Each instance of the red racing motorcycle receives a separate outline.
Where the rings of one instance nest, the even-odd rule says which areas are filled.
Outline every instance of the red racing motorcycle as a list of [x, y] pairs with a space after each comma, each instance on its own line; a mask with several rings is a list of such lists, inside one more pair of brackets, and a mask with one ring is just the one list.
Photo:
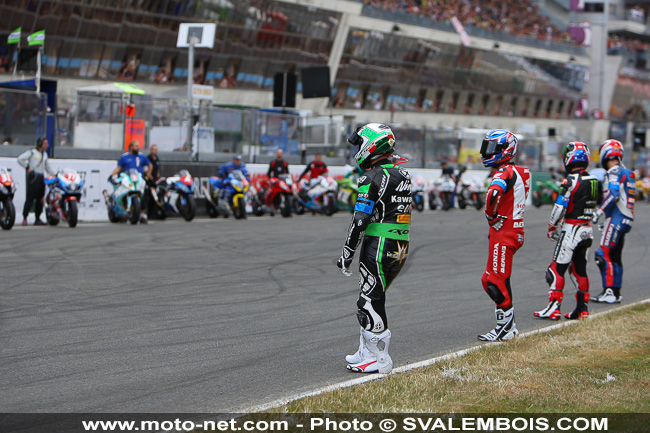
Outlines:
[[278, 177], [274, 177], [262, 183], [260, 191], [253, 195], [252, 202], [252, 210], [254, 215], [261, 216], [267, 211], [272, 215], [277, 212], [284, 217], [290, 217], [291, 213], [293, 196], [292, 191], [293, 182], [290, 174], [283, 174]]

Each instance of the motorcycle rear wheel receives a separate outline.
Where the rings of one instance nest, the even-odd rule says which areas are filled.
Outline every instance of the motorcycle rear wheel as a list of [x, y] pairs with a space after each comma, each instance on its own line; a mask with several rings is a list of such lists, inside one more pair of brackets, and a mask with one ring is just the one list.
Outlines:
[[[120, 220], [116, 213], [115, 213], [113, 209], [108, 209], [108, 217], [110, 222], [112, 223], [116, 223]], [[48, 221], [49, 223], [49, 218]]]
[[216, 218], [220, 215], [217, 209], [210, 201], [206, 200], [206, 209], [207, 215], [211, 218]]
[[11, 198], [6, 196], [2, 201], [2, 208], [0, 218], [0, 225], [3, 230], [8, 230], [12, 228], [15, 222], [15, 208]]

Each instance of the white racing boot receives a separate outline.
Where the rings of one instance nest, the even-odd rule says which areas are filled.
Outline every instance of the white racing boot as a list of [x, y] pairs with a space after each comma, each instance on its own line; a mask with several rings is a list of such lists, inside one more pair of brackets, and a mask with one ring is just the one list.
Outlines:
[[[390, 330], [386, 330], [380, 334], [373, 333], [362, 329], [362, 338], [365, 345], [366, 357], [357, 363], [351, 363], [346, 367], [349, 371], [361, 373], [379, 373], [386, 374], [392, 372], [393, 363], [388, 351], [391, 335]], [[349, 358], [357, 355], [356, 353]]]
[[616, 303], [620, 303], [622, 299], [620, 295], [620, 289], [605, 288], [600, 294], [595, 297], [591, 297], [591, 301], [602, 303], [606, 303], [611, 304]]
[[514, 322], [514, 307], [511, 307], [509, 310], [505, 311], [499, 308], [495, 308], [495, 312], [497, 327], [485, 334], [478, 335], [478, 340], [491, 342], [498, 341], [507, 341], [512, 339], [519, 333]]
[[352, 355], [347, 355], [345, 359], [348, 364], [356, 364], [360, 363], [370, 355], [365, 345], [365, 341], [363, 337], [363, 328], [360, 328], [360, 343], [357, 352]]

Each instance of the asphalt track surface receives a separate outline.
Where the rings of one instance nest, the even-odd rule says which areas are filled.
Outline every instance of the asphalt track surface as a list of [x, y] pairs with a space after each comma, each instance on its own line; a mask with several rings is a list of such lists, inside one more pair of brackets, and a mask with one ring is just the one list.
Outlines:
[[[64, 227], [18, 227], [2, 233], [0, 302], [0, 412], [236, 412], [280, 398], [357, 377], [345, 369], [344, 354], [356, 351], [359, 327], [355, 316], [358, 273], [347, 279], [335, 267], [351, 216], [340, 212], [336, 216], [250, 217], [247, 221], [198, 219], [190, 223], [176, 219], [136, 226], [124, 224], [80, 224], [75, 230]], [[481, 288], [480, 280], [487, 258], [487, 225], [481, 211], [420, 212], [413, 215], [411, 249], [406, 266], [388, 293], [387, 311], [392, 332], [391, 353], [396, 367], [478, 344], [476, 335], [494, 326], [493, 304]], [[552, 324], [531, 316], [547, 304], [545, 270], [555, 245], [545, 237], [550, 207], [526, 210], [526, 243], [516, 256], [512, 281], [518, 329], [522, 332]], [[627, 237], [624, 253], [624, 304], [649, 297], [650, 206], [639, 202], [634, 229]], [[588, 271], [594, 293], [600, 293], [600, 278], [591, 249]], [[574, 308], [574, 287], [567, 278], [564, 313]], [[591, 312], [604, 311], [612, 306], [591, 303]]]

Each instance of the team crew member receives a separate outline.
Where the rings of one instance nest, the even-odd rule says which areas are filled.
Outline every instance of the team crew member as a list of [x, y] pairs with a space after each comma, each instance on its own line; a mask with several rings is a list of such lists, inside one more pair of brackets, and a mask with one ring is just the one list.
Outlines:
[[152, 166], [151, 175], [151, 180], [155, 182], [156, 180], [160, 178], [160, 160], [158, 156], [158, 151], [159, 149], [157, 145], [152, 145], [150, 148], [150, 154], [147, 156]]
[[269, 167], [267, 173], [267, 177], [271, 178], [275, 177], [276, 178], [283, 174], [289, 174], [288, 164], [283, 158], [283, 150], [278, 148], [276, 155], [276, 159], [270, 162]]
[[546, 280], [550, 287], [548, 307], [540, 311], [534, 312], [534, 316], [558, 321], [561, 315], [560, 309], [563, 299], [564, 275], [568, 268], [576, 280], [578, 288], [576, 295], [577, 305], [573, 312], [564, 316], [568, 319], [579, 319], [588, 316], [589, 282], [586, 270], [588, 249], [592, 245], [593, 235], [591, 219], [602, 195], [601, 186], [597, 178], [586, 171], [589, 161], [590, 153], [588, 147], [583, 142], [571, 142], [564, 148], [563, 159], [567, 175], [560, 188], [560, 193], [552, 211], [548, 227], [548, 238], [557, 241], [552, 261], [546, 272]]
[[510, 340], [518, 334], [514, 319], [514, 309], [512, 303], [511, 277], [513, 257], [524, 242], [524, 219], [525, 205], [530, 186], [530, 174], [528, 168], [515, 165], [510, 162], [514, 157], [517, 149], [517, 140], [514, 134], [506, 130], [494, 130], [486, 134], [481, 147], [482, 162], [485, 167], [495, 167], [497, 170], [487, 191], [485, 212], [489, 226], [489, 254], [486, 269], [481, 280], [484, 289], [496, 305], [495, 313], [497, 326], [487, 333], [477, 336], [480, 341]]
[[634, 210], [636, 187], [634, 173], [623, 166], [622, 161], [624, 156], [622, 144], [616, 140], [606, 140], [600, 148], [600, 162], [602, 167], [607, 170], [604, 186], [604, 192], [605, 196], [600, 207], [594, 215], [593, 222], [597, 224], [604, 214], [605, 218], [600, 243], [600, 248], [597, 250], [595, 260], [601, 272], [603, 288], [602, 292], [592, 300], [597, 302], [612, 303], [621, 303], [621, 290], [623, 273], [622, 252], [624, 244], [625, 234], [630, 231], [634, 217]]
[[357, 303], [357, 317], [361, 327], [359, 349], [355, 354], [346, 356], [348, 370], [361, 373], [390, 373], [393, 364], [388, 352], [391, 335], [388, 325], [385, 308], [385, 293], [404, 266], [408, 254], [411, 204], [411, 178], [407, 171], [397, 166], [407, 160], [393, 154], [395, 139], [392, 129], [382, 124], [372, 123], [359, 128], [347, 139], [349, 143], [359, 147], [359, 151], [354, 157], [360, 167], [366, 171], [358, 181], [359, 191], [354, 214], [342, 253], [337, 265], [346, 276], [352, 275], [350, 268], [357, 248], [361, 245], [359, 253], [360, 293]]
[[301, 179], [308, 173], [310, 174], [310, 178], [313, 179], [323, 175], [328, 174], [328, 169], [326, 164], [322, 160], [322, 155], [319, 153], [317, 153], [314, 160], [308, 164], [302, 174], [300, 175], [299, 180]]
[[[127, 172], [135, 168], [143, 177], [149, 183], [152, 179], [152, 165], [147, 156], [139, 152], [140, 146], [139, 142], [137, 140], [133, 140], [129, 145], [129, 152], [123, 154], [118, 161], [118, 164], [111, 174], [109, 178], [113, 184], [117, 183], [116, 175], [122, 171]], [[146, 212], [148, 203], [147, 194], [145, 194], [142, 199], [140, 222], [143, 224], [147, 224], [147, 217]]]
[[46, 225], [40, 218], [43, 208], [43, 199], [45, 192], [44, 176], [53, 172], [48, 159], [47, 150], [49, 143], [47, 138], [38, 138], [36, 144], [36, 148], [26, 151], [17, 158], [17, 163], [26, 169], [27, 175], [27, 185], [26, 198], [23, 209], [23, 226], [28, 225], [27, 220], [28, 215], [32, 206], [35, 201], [35, 221], [34, 225]]

